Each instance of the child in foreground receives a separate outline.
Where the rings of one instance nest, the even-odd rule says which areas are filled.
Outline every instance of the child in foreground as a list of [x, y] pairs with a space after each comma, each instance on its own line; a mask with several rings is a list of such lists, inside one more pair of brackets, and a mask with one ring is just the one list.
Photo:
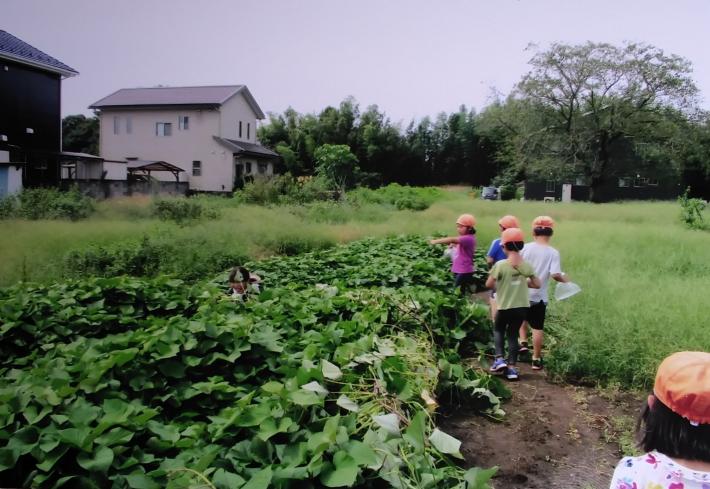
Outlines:
[[679, 352], [669, 356], [662, 362], [657, 371], [653, 392], [647, 399], [637, 429], [640, 447], [648, 453], [638, 457], [624, 457], [617, 466], [609, 489], [710, 489], [710, 352]]
[[[519, 252], [524, 248], [524, 237], [522, 231], [518, 228], [508, 228], [501, 235], [501, 243], [507, 259], [496, 262], [490, 272], [485, 285], [488, 289], [496, 288], [496, 295], [498, 307], [494, 323], [495, 360], [490, 368], [491, 372], [504, 372], [507, 379], [512, 380], [518, 379], [519, 373], [515, 366], [517, 362], [518, 348], [518, 335], [519, 329], [526, 317], [529, 306], [528, 288], [539, 288], [540, 284], [531, 265], [523, 260]], [[504, 334], [508, 339], [508, 360], [504, 360]]]
[[454, 286], [459, 289], [462, 294], [466, 294], [468, 290], [474, 283], [473, 277], [474, 267], [474, 255], [476, 247], [475, 228], [476, 221], [474, 216], [470, 214], [463, 214], [456, 220], [457, 236], [434, 239], [429, 241], [430, 244], [455, 244], [456, 248], [453, 253], [453, 257], [451, 269], [454, 275]]
[[[505, 252], [503, 250], [500, 238], [496, 238], [491, 243], [486, 255], [486, 259], [489, 269], [497, 262], [506, 258]], [[502, 232], [509, 228], [520, 228], [518, 219], [515, 216], [507, 215], [498, 220], [499, 232]], [[495, 290], [490, 290], [489, 307], [492, 321], [495, 319], [497, 308]]]

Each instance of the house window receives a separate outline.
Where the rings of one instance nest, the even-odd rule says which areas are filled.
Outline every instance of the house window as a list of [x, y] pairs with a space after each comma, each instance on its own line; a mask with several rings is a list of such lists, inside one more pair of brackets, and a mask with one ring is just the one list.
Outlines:
[[114, 116], [113, 119], [113, 134], [115, 134], [116, 135], [120, 133], [120, 117], [116, 116]]
[[648, 179], [647, 185], [650, 186], [658, 186], [659, 184], [658, 180], [656, 179]]
[[641, 187], [645, 187], [648, 183], [649, 178], [642, 177], [638, 177], [634, 179], [634, 187], [641, 188]]
[[193, 161], [192, 164], [192, 176], [201, 176], [201, 161]]
[[250, 162], [246, 162], [245, 165], [245, 173], [250, 174], [252, 171], [252, 163]]
[[132, 132], [132, 120], [130, 116], [127, 116], [126, 119], [126, 134], [131, 134]]
[[179, 130], [188, 130], [189, 128], [189, 116], [179, 116]]
[[250, 123], [247, 123], [247, 140], [250, 140]]
[[628, 177], [620, 177], [618, 180], [618, 187], [622, 188], [623, 187], [628, 187], [630, 186], [630, 182]]
[[171, 136], [172, 130], [172, 124], [170, 123], [169, 123], [160, 122], [156, 123], [156, 135], [159, 136]]
[[555, 181], [551, 180], [547, 180], [546, 183], [546, 192], [555, 192]]
[[257, 164], [258, 172], [259, 174], [263, 174], [266, 173], [267, 168], [267, 164], [265, 163], [259, 163]]
[[238, 128], [238, 137], [241, 138], [242, 136], [242, 121], [239, 121]]

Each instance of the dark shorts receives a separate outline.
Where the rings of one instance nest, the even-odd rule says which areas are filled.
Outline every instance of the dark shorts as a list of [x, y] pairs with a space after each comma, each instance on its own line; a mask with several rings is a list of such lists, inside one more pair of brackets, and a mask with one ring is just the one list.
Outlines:
[[460, 289], [463, 294], [470, 288], [474, 285], [473, 273], [454, 273], [454, 287]]
[[546, 304], [542, 301], [537, 302], [530, 302], [530, 308], [528, 309], [527, 320], [531, 328], [537, 330], [543, 330], [545, 320], [546, 312]]

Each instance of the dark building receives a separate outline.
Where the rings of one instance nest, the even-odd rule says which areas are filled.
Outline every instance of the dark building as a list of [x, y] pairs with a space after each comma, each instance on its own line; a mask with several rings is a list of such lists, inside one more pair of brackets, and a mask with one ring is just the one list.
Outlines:
[[60, 178], [61, 127], [61, 83], [63, 78], [79, 75], [77, 71], [58, 60], [0, 29], [0, 183], [11, 169], [22, 167], [22, 186], [54, 186], [59, 184]]

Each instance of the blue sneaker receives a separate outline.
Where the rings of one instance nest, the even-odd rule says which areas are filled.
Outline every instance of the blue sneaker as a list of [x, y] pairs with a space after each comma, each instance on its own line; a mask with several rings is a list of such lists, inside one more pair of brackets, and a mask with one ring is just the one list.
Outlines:
[[519, 378], [519, 372], [515, 367], [509, 366], [511, 367], [507, 367], [505, 374], [506, 378], [509, 380], [518, 380]]
[[505, 370], [508, 366], [506, 362], [503, 358], [497, 358], [491, 366], [489, 370], [492, 372], [497, 373]]

